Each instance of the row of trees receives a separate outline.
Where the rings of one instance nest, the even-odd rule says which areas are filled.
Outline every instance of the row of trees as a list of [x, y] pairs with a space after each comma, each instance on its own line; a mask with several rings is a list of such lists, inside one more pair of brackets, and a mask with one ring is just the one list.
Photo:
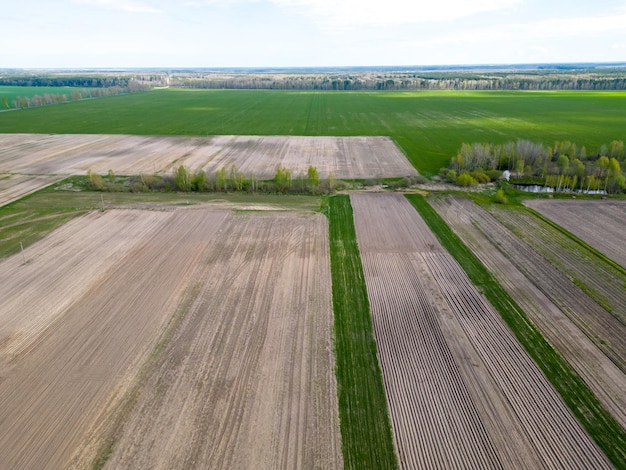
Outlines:
[[108, 74], [104, 75], [98, 74], [73, 75], [68, 73], [54, 75], [44, 74], [15, 74], [0, 75], [0, 86], [51, 87], [94, 88], [102, 88], [119, 87], [124, 88], [132, 86], [133, 82], [138, 83], [162, 83], [163, 77], [161, 73], [152, 75], [138, 74]]
[[213, 173], [208, 173], [202, 169], [193, 171], [182, 165], [171, 175], [140, 175], [132, 177], [122, 183], [111, 171], [104, 177], [90, 171], [87, 173], [89, 189], [104, 191], [120, 191], [129, 190], [134, 192], [157, 191], [208, 192], [230, 192], [241, 191], [246, 192], [314, 194], [331, 193], [339, 187], [340, 183], [331, 172], [326, 179], [321, 179], [316, 167], [310, 165], [306, 173], [301, 173], [294, 177], [289, 169], [283, 166], [279, 165], [272, 180], [260, 180], [252, 173], [247, 174], [241, 171], [234, 164], [229, 168], [221, 168]]
[[626, 178], [622, 173], [621, 166], [626, 160], [625, 150], [623, 141], [613, 141], [607, 145], [603, 145], [597, 152], [588, 153], [585, 147], [569, 141], [556, 141], [552, 147], [524, 140], [502, 144], [479, 143], [463, 144], [456, 156], [452, 158], [449, 168], [442, 170], [442, 174], [447, 179], [461, 186], [468, 186], [500, 178], [503, 171], [508, 171], [514, 178], [531, 177], [543, 179], [544, 184], [559, 190], [603, 190], [609, 193], [615, 193], [626, 189]]
[[131, 82], [129, 85], [124, 87], [116, 86], [104, 88], [90, 88], [76, 89], [72, 90], [67, 93], [43, 93], [42, 95], [26, 96], [17, 96], [10, 104], [6, 97], [2, 96], [2, 105], [7, 109], [13, 108], [18, 109], [23, 109], [58, 104], [85, 99], [112, 96], [149, 90], [150, 86], [137, 82]]

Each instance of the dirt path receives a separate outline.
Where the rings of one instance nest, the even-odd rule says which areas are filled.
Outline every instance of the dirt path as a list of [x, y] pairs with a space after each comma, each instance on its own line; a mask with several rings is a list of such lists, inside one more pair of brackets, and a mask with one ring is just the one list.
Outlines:
[[611, 468], [605, 458], [569, 411], [564, 403], [491, 306], [477, 290], [451, 256], [445, 252], [418, 214], [404, 197], [394, 194], [352, 194], [358, 242], [362, 255], [377, 344], [401, 466], [405, 468], [447, 468], [457, 466], [477, 468]]

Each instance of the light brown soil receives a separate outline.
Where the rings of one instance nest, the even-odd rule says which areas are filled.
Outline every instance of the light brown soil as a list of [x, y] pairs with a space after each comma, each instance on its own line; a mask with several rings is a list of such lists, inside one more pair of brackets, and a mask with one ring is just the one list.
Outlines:
[[331, 310], [326, 222], [322, 215], [272, 214], [235, 215], [228, 212], [200, 209], [162, 212], [113, 210], [105, 213], [91, 213], [68, 224], [26, 251], [27, 265], [18, 254], [0, 263], [0, 295], [4, 302], [0, 317], [0, 446], [2, 465], [8, 468], [46, 468], [89, 467], [102, 441], [115, 438], [110, 468], [260, 468], [329, 467], [342, 465], [331, 341]]
[[525, 204], [541, 213], [624, 267], [626, 267], [626, 200], [546, 200], [536, 199], [526, 201]]
[[47, 186], [63, 179], [65, 176], [43, 175], [29, 175], [7, 174], [0, 174], [0, 206], [10, 203]]
[[605, 458], [570, 412], [560, 397], [520, 345], [494, 309], [477, 290], [451, 256], [445, 252], [418, 214], [403, 196], [392, 194], [353, 194], [351, 198], [370, 302], [377, 344], [401, 468], [611, 468]]
[[[608, 264], [604, 263], [581, 248], [579, 244], [545, 222], [522, 208], [514, 208], [493, 204], [487, 208], [500, 223], [511, 230], [533, 250], [547, 260], [561, 273], [567, 276], [590, 293], [609, 315], [613, 317], [619, 323], [618, 331], [626, 331], [626, 276]], [[606, 323], [614, 320], [606, 319]]]
[[[515, 264], [538, 268], [537, 264], [520, 250], [515, 249], [505, 241], [510, 238], [515, 239], [515, 235], [501, 227], [491, 214], [467, 199], [449, 197], [433, 199], [429, 201], [437, 211], [463, 241], [480, 259], [512, 297], [540, 329], [548, 340], [576, 370], [606, 408], [622, 426], [626, 428], [626, 376], [592, 341], [569, 316], [564, 302], [568, 300], [565, 296], [559, 297], [559, 301], [551, 301], [537, 285], [541, 286], [544, 291], [562, 291], [558, 286], [551, 286], [551, 281], [557, 281], [559, 277], [540, 276], [540, 270], [536, 270], [527, 278]], [[597, 338], [599, 331], [588, 332], [590, 337]], [[585, 311], [578, 314], [584, 317]], [[579, 291], [577, 295], [585, 295]], [[519, 257], [514, 254], [521, 253]]]
[[412, 176], [418, 174], [397, 146], [388, 137], [313, 137], [291, 136], [223, 136], [201, 137], [165, 136], [79, 135], [0, 134], [0, 173], [49, 174], [84, 174], [89, 170], [99, 174], [106, 174], [110, 168], [117, 174], [125, 175], [169, 173], [182, 164], [192, 170], [203, 168], [210, 174], [222, 168], [229, 170], [233, 164], [248, 176], [253, 173], [257, 179], [271, 179], [275, 175], [277, 166], [281, 164], [291, 170], [294, 179], [301, 173], [306, 174], [309, 165], [316, 166], [322, 179], [332, 171], [336, 177], [346, 179], [359, 178]]

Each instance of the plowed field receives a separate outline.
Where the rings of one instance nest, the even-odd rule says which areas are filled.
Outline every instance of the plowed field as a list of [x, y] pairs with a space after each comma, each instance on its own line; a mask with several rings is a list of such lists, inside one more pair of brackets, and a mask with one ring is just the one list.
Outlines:
[[[589, 322], [593, 319], [585, 317], [594, 311], [584, 309], [574, 316], [570, 313], [576, 306], [573, 301], [574, 296], [585, 297], [584, 293], [570, 283], [567, 290], [567, 279], [553, 270], [548, 271], [550, 275], [541, 275], [541, 267], [549, 268], [541, 258], [532, 255], [514, 233], [504, 229], [493, 216], [481, 207], [466, 199], [448, 197], [429, 200], [435, 209], [481, 260], [513, 298], [524, 310], [532, 321], [538, 326], [549, 341], [578, 372], [606, 408], [622, 426], [626, 428], [626, 375], [599, 347], [607, 348], [606, 341], [601, 342], [597, 339], [601, 332], [589, 329]], [[620, 344], [618, 338], [614, 337], [612, 343]], [[583, 330], [578, 325], [588, 325]]]
[[546, 200], [536, 199], [526, 201], [525, 204], [541, 213], [624, 267], [626, 267], [626, 200], [604, 200], [600, 201], [594, 200]]
[[46, 468], [89, 467], [96, 456], [109, 457], [108, 468], [303, 468], [341, 466], [341, 457], [331, 338], [331, 309], [326, 220], [322, 215], [276, 214], [233, 214], [223, 211], [200, 209], [167, 211], [112, 210], [75, 219], [27, 250], [25, 265], [20, 254], [0, 262], [0, 410], [0, 468]]
[[356, 228], [370, 301], [377, 344], [400, 462], [403, 468], [611, 468], [605, 458], [572, 415], [560, 397], [517, 341], [498, 314], [477, 290], [454, 260], [442, 247], [409, 202], [398, 194], [353, 194], [352, 199]]
[[116, 174], [165, 173], [182, 164], [193, 170], [202, 168], [211, 173], [222, 168], [230, 169], [233, 164], [248, 175], [252, 173], [259, 179], [273, 179], [279, 164], [290, 169], [294, 177], [307, 171], [309, 165], [317, 166], [321, 178], [326, 178], [331, 171], [338, 179], [409, 176], [418, 174], [397, 146], [388, 137], [308, 137], [286, 136], [216, 136], [212, 137], [88, 135], [1, 134], [0, 139], [0, 173], [49, 174], [84, 174], [89, 170], [104, 175], [111, 168]]
[[64, 176], [44, 175], [31, 175], [9, 174], [0, 174], [0, 206], [4, 205], [19, 199], [26, 195], [43, 188], [64, 178]]

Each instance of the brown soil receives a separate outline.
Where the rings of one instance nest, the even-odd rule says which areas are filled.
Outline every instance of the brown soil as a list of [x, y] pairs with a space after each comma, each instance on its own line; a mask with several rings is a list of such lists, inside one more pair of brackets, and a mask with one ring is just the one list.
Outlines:
[[574, 418], [552, 386], [519, 344], [497, 313], [471, 283], [463, 271], [449, 254], [445, 252], [413, 207], [400, 194], [352, 194], [357, 236], [362, 256], [377, 344], [401, 467], [406, 468], [611, 468], [604, 456]]
[[388, 137], [313, 137], [291, 136], [221, 136], [205, 137], [98, 135], [63, 135], [8, 134], [0, 136], [0, 173], [49, 174], [84, 174], [89, 170], [99, 174], [106, 174], [110, 168], [117, 174], [125, 175], [169, 173], [182, 164], [192, 170], [203, 168], [210, 174], [222, 168], [229, 170], [233, 164], [248, 176], [252, 172], [257, 179], [272, 179], [279, 164], [289, 168], [294, 178], [301, 174], [305, 175], [310, 165], [316, 166], [321, 177], [326, 178], [331, 171], [338, 178], [379, 178], [417, 175], [416, 171], [395, 144]]
[[[585, 296], [580, 290], [563, 291], [565, 280], [550, 270], [547, 275], [541, 275], [541, 260], [530, 256], [518, 245], [512, 245], [517, 237], [500, 226], [491, 214], [467, 199], [450, 197], [434, 199], [429, 202], [478, 257], [539, 328], [548, 340], [576, 370], [606, 408], [621, 425], [626, 427], [626, 376], [603, 352], [598, 346], [605, 346], [596, 339], [601, 332], [593, 330], [585, 332], [579, 328], [580, 324], [588, 325], [589, 319], [585, 319], [586, 309], [578, 313], [576, 318], [568, 314], [572, 309], [571, 295]], [[583, 321], [573, 321], [578, 317], [583, 317]], [[549, 298], [544, 292], [553, 293]], [[612, 342], [619, 341], [616, 336]], [[528, 273], [527, 277], [520, 269]]]
[[21, 254], [0, 262], [0, 295], [3, 300], [0, 325], [0, 455], [6, 468], [45, 468], [88, 467], [103, 443], [115, 442], [108, 465], [112, 468], [260, 468], [329, 467], [341, 465], [340, 439], [331, 340], [331, 311], [326, 220], [321, 215], [271, 214], [235, 215], [225, 211], [203, 210], [156, 211], [114, 210], [103, 213], [92, 213], [71, 222], [27, 250], [27, 265], [22, 265]]
[[527, 201], [525, 204], [541, 213], [583, 240], [587, 243], [626, 268], [626, 200], [546, 200], [536, 199]]
[[0, 206], [10, 203], [47, 186], [63, 179], [66, 176], [44, 175], [28, 175], [6, 174], [0, 174]]

